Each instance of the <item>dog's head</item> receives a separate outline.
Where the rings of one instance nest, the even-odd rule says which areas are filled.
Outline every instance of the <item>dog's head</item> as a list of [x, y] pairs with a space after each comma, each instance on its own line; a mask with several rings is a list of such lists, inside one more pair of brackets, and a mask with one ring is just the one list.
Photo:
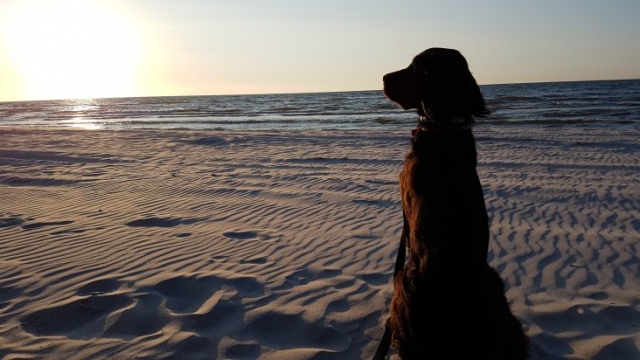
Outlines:
[[416, 56], [407, 68], [387, 74], [383, 78], [385, 96], [396, 103], [405, 110], [416, 109], [419, 115], [439, 125], [445, 125], [451, 122], [461, 122], [465, 125], [471, 125], [474, 121], [474, 117], [484, 117], [488, 112], [483, 97], [477, 84], [468, 67], [467, 61], [457, 50], [441, 48], [431, 48]]

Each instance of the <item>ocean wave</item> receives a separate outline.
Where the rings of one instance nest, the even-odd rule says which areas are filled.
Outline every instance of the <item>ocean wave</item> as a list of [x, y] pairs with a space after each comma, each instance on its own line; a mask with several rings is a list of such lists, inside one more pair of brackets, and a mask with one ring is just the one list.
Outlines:
[[[106, 129], [149, 128], [190, 128], [194, 129], [215, 128], [262, 129], [281, 130], [302, 128], [325, 129], [355, 129], [363, 127], [378, 129], [393, 129], [414, 126], [417, 116], [414, 111], [401, 111], [397, 105], [385, 98], [380, 90], [337, 93], [169, 97], [102, 99], [23, 102], [0, 103], [0, 126], [59, 126], [63, 127], [83, 125]], [[640, 121], [640, 81], [615, 82], [522, 84], [481, 86], [482, 91], [493, 114], [486, 118], [478, 120], [478, 125], [523, 126], [624, 126], [638, 127]]]

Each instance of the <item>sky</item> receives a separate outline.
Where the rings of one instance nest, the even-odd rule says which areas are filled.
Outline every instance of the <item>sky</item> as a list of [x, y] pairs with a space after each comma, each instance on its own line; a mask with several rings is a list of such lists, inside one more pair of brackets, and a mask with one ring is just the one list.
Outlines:
[[479, 84], [618, 79], [640, 79], [640, 0], [545, 0], [531, 1], [497, 0], [397, 0], [391, 1], [367, 0], [0, 0], [0, 101], [105, 97], [242, 94], [341, 91], [381, 89], [384, 74], [407, 66], [414, 55], [430, 47], [456, 48], [465, 56]]

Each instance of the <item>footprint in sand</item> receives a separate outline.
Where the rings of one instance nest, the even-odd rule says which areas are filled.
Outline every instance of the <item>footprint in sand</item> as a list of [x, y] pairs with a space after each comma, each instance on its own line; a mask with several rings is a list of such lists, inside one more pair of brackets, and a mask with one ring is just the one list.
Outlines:
[[232, 359], [258, 359], [261, 353], [261, 349], [259, 345], [253, 344], [237, 344], [228, 348], [225, 352], [225, 358]]
[[173, 278], [165, 280], [147, 289], [161, 295], [166, 301], [166, 308], [177, 314], [188, 314], [203, 311], [207, 311], [206, 307], [216, 305], [208, 303], [215, 298], [217, 293], [221, 291], [237, 295], [244, 298], [246, 297], [251, 298], [259, 297], [264, 295], [264, 287], [255, 278], [249, 277], [241, 277], [230, 279], [218, 277], [213, 275], [199, 276], [177, 276]]
[[222, 235], [227, 238], [235, 240], [242, 241], [257, 239], [263, 241], [267, 241], [271, 240], [274, 236], [267, 234], [258, 232], [258, 231], [249, 230], [247, 231], [232, 231], [224, 232]]
[[362, 280], [372, 285], [380, 286], [381, 285], [388, 285], [390, 282], [390, 276], [387, 274], [376, 273], [373, 273], [369, 274], [365, 274], [361, 275]]
[[603, 347], [593, 358], [595, 360], [618, 359], [640, 359], [640, 352], [637, 345], [632, 338], [621, 338]]
[[376, 240], [380, 238], [380, 236], [378, 236], [371, 234], [353, 234], [352, 237], [357, 240], [361, 240], [366, 241]]
[[339, 299], [332, 302], [327, 306], [327, 313], [333, 313], [338, 312], [338, 313], [342, 312], [346, 312], [351, 309], [351, 306], [347, 300], [343, 299]]
[[223, 286], [221, 279], [214, 276], [200, 277], [179, 276], [162, 281], [148, 289], [159, 294], [166, 299], [166, 308], [177, 314], [191, 313], [195, 312]]
[[350, 340], [345, 336], [333, 328], [326, 326], [319, 321], [310, 323], [304, 320], [301, 315], [293, 315], [278, 313], [268, 313], [256, 319], [251, 322], [237, 334], [237, 338], [243, 341], [249, 341], [253, 340], [262, 345], [277, 349], [311, 348], [320, 349], [336, 352], [344, 351], [348, 349], [350, 345]]
[[224, 278], [211, 275], [205, 276], [179, 276], [164, 281], [150, 288], [162, 296], [166, 302], [165, 306], [172, 313], [172, 317], [182, 317], [184, 331], [212, 337], [218, 337], [227, 336], [244, 322], [246, 310], [246, 301], [250, 299], [259, 299], [265, 296], [265, 287], [253, 277]]
[[98, 279], [90, 282], [82, 286], [77, 292], [77, 294], [82, 296], [87, 295], [91, 295], [104, 294], [114, 292], [118, 290], [121, 286], [121, 281], [114, 279]]
[[12, 217], [8, 217], [0, 218], [0, 228], [5, 228], [17, 226], [22, 225], [25, 221], [25, 220], [18, 216], [10, 216]]
[[566, 333], [588, 329], [594, 333], [602, 335], [628, 335], [635, 334], [637, 330], [633, 327], [625, 324], [640, 324], [640, 311], [630, 307], [624, 306], [615, 306], [575, 305], [561, 311], [539, 314], [533, 317], [533, 322], [539, 326], [546, 332], [557, 334], [562, 333]]
[[253, 239], [258, 237], [258, 233], [254, 231], [229, 231], [231, 232], [227, 232], [223, 233], [223, 236], [231, 239], [240, 240], [246, 240]]
[[110, 315], [134, 304], [134, 299], [127, 294], [109, 294], [121, 288], [121, 282], [115, 279], [99, 279], [85, 284], [76, 292], [77, 296], [73, 300], [61, 305], [47, 308], [28, 314], [22, 318], [21, 325], [25, 331], [38, 336], [64, 336], [71, 339], [88, 339], [103, 335], [107, 319]]
[[180, 354], [176, 357], [170, 357], [168, 358], [185, 359], [210, 359], [217, 351], [216, 342], [206, 337], [191, 333], [182, 335], [180, 340], [176, 340], [175, 349], [174, 354]]
[[149, 293], [141, 293], [131, 297], [136, 301], [131, 305], [113, 312], [115, 321], [111, 322], [104, 332], [103, 337], [125, 340], [131, 340], [142, 336], [159, 333], [172, 320], [170, 316], [163, 308], [164, 298], [157, 294]]
[[72, 223], [75, 221], [59, 221], [57, 222], [39, 222], [27, 224], [23, 225], [22, 228], [24, 230], [31, 230], [38, 229], [43, 227], [56, 226], [67, 225]]
[[[21, 320], [21, 325], [25, 331], [38, 336], [62, 336], [72, 339], [89, 339], [98, 337], [130, 340], [138, 337], [157, 333], [170, 323], [182, 318], [179, 322], [189, 331], [209, 335], [223, 336], [229, 326], [241, 323], [246, 310], [242, 299], [259, 298], [265, 295], [265, 287], [253, 277], [224, 278], [213, 275], [194, 275], [189, 276], [176, 276], [147, 287], [123, 290], [123, 283], [116, 279], [101, 279], [86, 283], [77, 291], [76, 295], [64, 304], [47, 308], [25, 315]], [[191, 339], [201, 345], [201, 350], [211, 351], [210, 345], [203, 336]]]
[[187, 225], [195, 223], [205, 219], [188, 218], [160, 217], [152, 217], [148, 218], [142, 219], [132, 221], [124, 224], [131, 227], [174, 227], [182, 225]]
[[64, 336], [71, 339], [88, 339], [96, 337], [102, 334], [108, 316], [115, 311], [129, 306], [135, 303], [133, 299], [123, 294], [114, 294], [116, 295], [96, 296], [90, 296], [73, 300], [62, 305], [52, 307], [37, 311], [27, 315], [22, 319], [21, 324], [25, 331], [38, 336]]
[[243, 264], [248, 264], [261, 265], [265, 264], [268, 262], [268, 258], [263, 256], [259, 256], [257, 257], [250, 258], [248, 259], [244, 259], [239, 262]]
[[318, 271], [307, 269], [300, 270], [293, 273], [289, 275], [285, 278], [285, 283], [276, 290], [286, 290], [292, 288], [296, 286], [306, 285], [313, 281], [321, 279], [334, 278], [342, 274], [342, 271], [338, 269], [332, 269], [326, 268]]

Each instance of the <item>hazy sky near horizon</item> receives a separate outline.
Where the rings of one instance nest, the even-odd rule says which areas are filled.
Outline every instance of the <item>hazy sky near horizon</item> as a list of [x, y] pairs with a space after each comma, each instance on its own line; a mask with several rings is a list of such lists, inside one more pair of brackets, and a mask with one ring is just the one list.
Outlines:
[[484, 1], [460, 0], [441, 1], [429, 0], [325, 0], [321, 1], [275, 0], [0, 0], [0, 101], [67, 98], [335, 91], [381, 89], [381, 75], [406, 66], [414, 55], [429, 47], [448, 47], [460, 50], [467, 59], [479, 84], [640, 78], [640, 0], [542, 0], [534, 2], [499, 0]]

